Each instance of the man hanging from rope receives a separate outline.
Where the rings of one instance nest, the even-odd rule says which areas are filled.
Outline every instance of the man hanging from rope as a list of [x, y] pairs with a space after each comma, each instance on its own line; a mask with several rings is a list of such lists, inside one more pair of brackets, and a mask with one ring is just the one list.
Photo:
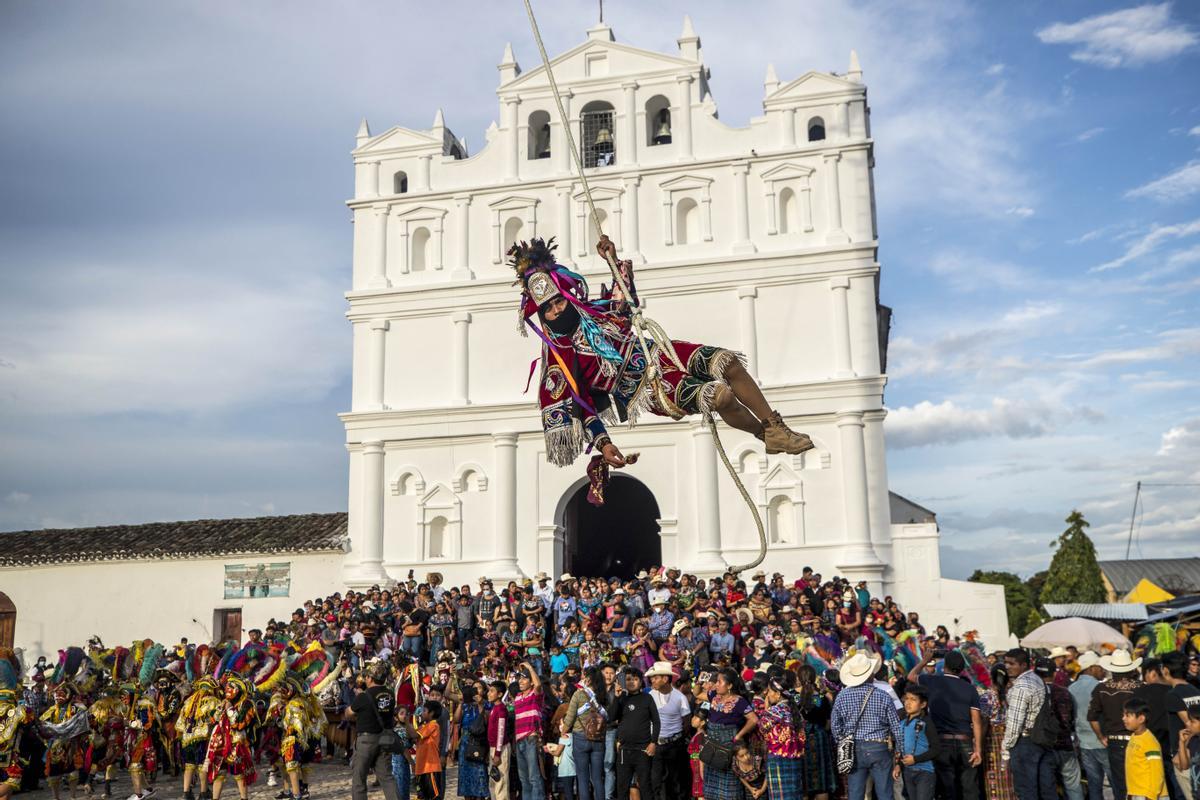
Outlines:
[[777, 411], [772, 410], [753, 377], [747, 372], [742, 354], [723, 348], [674, 340], [649, 345], [655, 361], [648, 365], [643, 338], [633, 330], [632, 309], [639, 305], [630, 260], [617, 261], [615, 244], [602, 235], [596, 252], [617, 266], [630, 297], [618, 285], [610, 289], [602, 284], [599, 300], [591, 300], [585, 278], [555, 262], [553, 239], [516, 243], [507, 252], [522, 288], [520, 312], [522, 335], [530, 328], [543, 341], [539, 387], [539, 402], [549, 461], [562, 467], [571, 464], [581, 452], [595, 450], [601, 455], [588, 467], [592, 482], [592, 502], [602, 504], [607, 467], [622, 468], [627, 461], [610, 437], [605, 423], [634, 422], [644, 412], [680, 419], [687, 415], [716, 413], [730, 426], [752, 434], [764, 442], [767, 453], [801, 454], [814, 446], [809, 436], [791, 431]]

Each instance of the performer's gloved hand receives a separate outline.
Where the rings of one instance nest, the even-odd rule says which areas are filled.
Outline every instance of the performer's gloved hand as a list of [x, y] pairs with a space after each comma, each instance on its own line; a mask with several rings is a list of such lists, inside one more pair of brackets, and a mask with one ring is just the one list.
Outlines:
[[603, 445], [601, 449], [602, 454], [606, 463], [615, 468], [620, 468], [625, 466], [627, 462], [617, 447], [610, 442]]
[[613, 261], [617, 261], [617, 253], [615, 244], [611, 241], [607, 235], [602, 234], [596, 245], [596, 250], [599, 255], [607, 260], [610, 253]]

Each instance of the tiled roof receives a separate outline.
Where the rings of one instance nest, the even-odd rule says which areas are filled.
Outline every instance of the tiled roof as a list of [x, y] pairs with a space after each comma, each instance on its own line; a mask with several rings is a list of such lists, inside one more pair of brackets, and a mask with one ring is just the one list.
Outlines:
[[1134, 588], [1142, 578], [1146, 578], [1174, 595], [1200, 593], [1200, 557], [1168, 559], [1146, 559], [1099, 561], [1099, 567], [1112, 585], [1118, 597], [1122, 597]]
[[0, 567], [15, 567], [41, 564], [192, 557], [210, 557], [243, 554], [296, 553], [342, 550], [347, 539], [347, 513], [327, 513], [247, 518], [201, 520], [67, 529], [50, 529], [0, 533]]
[[1123, 603], [1101, 604], [1075, 603], [1045, 604], [1046, 613], [1053, 618], [1080, 617], [1096, 620], [1123, 621], [1141, 621], [1147, 619], [1147, 607], [1143, 604]]

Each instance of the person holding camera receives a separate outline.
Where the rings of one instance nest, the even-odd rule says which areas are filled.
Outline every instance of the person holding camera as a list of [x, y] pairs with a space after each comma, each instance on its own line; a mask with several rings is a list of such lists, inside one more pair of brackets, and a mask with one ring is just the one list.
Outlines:
[[[908, 681], [924, 687], [928, 693], [928, 713], [939, 738], [941, 755], [934, 762], [938, 795], [949, 800], [978, 800], [977, 771], [982, 762], [984, 727], [978, 692], [966, 674], [967, 662], [962, 653], [956, 650], [948, 652], [943, 645], [934, 640], [924, 642], [924, 658], [907, 674]], [[926, 666], [937, 658], [943, 659], [943, 674], [925, 673]]]
[[373, 770], [387, 800], [400, 800], [392, 773], [391, 753], [384, 751], [380, 745], [380, 735], [393, 727], [395, 703], [391, 690], [385, 685], [389, 674], [388, 663], [377, 662], [368, 666], [364, 675], [366, 688], [354, 697], [347, 715], [357, 722], [357, 734], [351, 765], [352, 776], [351, 793], [352, 800], [367, 800], [368, 795], [367, 782], [368, 773]]

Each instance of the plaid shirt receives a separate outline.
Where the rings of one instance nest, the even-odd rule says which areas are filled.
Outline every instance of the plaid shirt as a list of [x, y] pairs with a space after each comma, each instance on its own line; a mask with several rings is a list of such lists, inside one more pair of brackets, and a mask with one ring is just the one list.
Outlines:
[[[901, 724], [894, 704], [889, 694], [878, 689], [869, 682], [863, 685], [843, 689], [836, 697], [832, 711], [832, 727], [834, 738], [839, 739], [851, 733], [856, 740], [883, 740], [891, 735], [893, 742], [903, 742]], [[864, 697], [867, 702], [864, 709]], [[862, 716], [858, 719], [861, 708]], [[859, 722], [855, 728], [856, 718]]]
[[1007, 716], [1003, 747], [1004, 751], [1011, 750], [1017, 743], [1020, 737], [1031, 730], [1036, 717], [1047, 697], [1048, 691], [1044, 681], [1030, 669], [1012, 681], [1006, 693]]

